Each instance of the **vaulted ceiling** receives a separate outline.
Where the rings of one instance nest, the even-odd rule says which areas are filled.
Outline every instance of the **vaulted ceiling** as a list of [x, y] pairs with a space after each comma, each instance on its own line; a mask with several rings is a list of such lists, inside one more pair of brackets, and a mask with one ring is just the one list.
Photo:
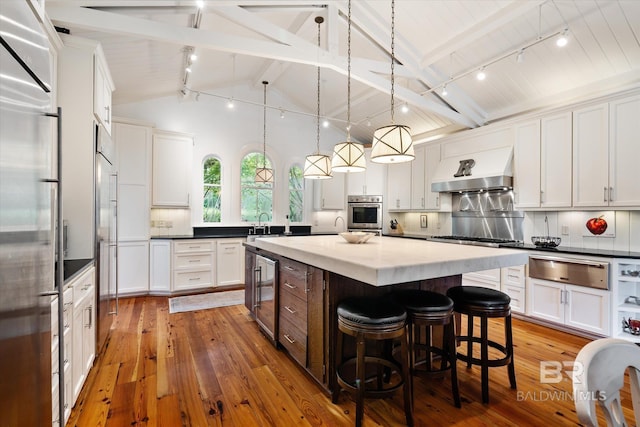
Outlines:
[[[394, 99], [396, 123], [410, 126], [415, 140], [424, 141], [437, 136], [589, 96], [640, 85], [640, 1], [636, 0], [396, 0], [394, 24], [395, 34]], [[193, 0], [46, 0], [46, 10], [53, 23], [76, 35], [101, 42], [116, 88], [113, 97], [114, 105], [174, 95], [196, 103], [197, 95], [229, 97], [234, 86], [247, 85], [259, 91], [264, 80], [291, 103], [285, 114], [316, 114], [317, 65], [321, 67], [322, 116], [334, 126], [345, 130], [347, 117], [347, 0], [208, 0], [200, 10]], [[352, 1], [351, 72], [351, 136], [364, 143], [370, 142], [373, 130], [390, 122], [391, 0], [356, 0]], [[569, 42], [563, 49], [556, 46], [555, 38], [567, 29]], [[185, 72], [191, 50], [198, 55], [190, 74]], [[318, 27], [314, 18], [322, 16], [320, 49], [317, 45]], [[483, 82], [476, 79], [476, 73], [483, 65], [487, 76]], [[263, 102], [261, 98], [236, 102]], [[409, 112], [400, 111], [405, 103]]]

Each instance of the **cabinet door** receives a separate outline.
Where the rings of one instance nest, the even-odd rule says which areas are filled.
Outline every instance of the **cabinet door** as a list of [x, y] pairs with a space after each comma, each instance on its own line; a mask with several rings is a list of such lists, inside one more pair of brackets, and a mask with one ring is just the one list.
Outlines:
[[610, 298], [609, 291], [599, 290], [580, 286], [566, 285], [565, 302], [566, 306], [565, 319], [566, 325], [572, 327], [606, 336], [610, 336]]
[[[366, 195], [366, 171], [362, 171], [364, 172], [348, 173], [346, 174], [347, 188], [347, 195]], [[338, 174], [335, 171], [334, 176]], [[366, 166], [369, 167], [369, 164]]]
[[415, 147], [415, 158], [411, 164], [411, 209], [415, 209], [417, 210], [426, 208], [426, 182], [425, 178], [426, 156], [426, 146], [420, 145]]
[[558, 323], [564, 323], [565, 314], [564, 297], [564, 293], [565, 285], [563, 284], [537, 279], [530, 279], [527, 289], [526, 301], [528, 310], [528, 315], [534, 317]]
[[160, 207], [189, 207], [190, 200], [191, 175], [193, 139], [188, 135], [157, 131], [153, 136], [152, 161], [152, 205]]
[[314, 183], [314, 192], [316, 193], [315, 204], [315, 210], [344, 210], [346, 206], [346, 198], [345, 191], [346, 185], [344, 173], [335, 173], [332, 178], [323, 180], [316, 180]]
[[627, 98], [610, 103], [610, 141], [609, 164], [609, 184], [610, 188], [609, 201], [609, 206], [640, 206], [640, 186], [635, 178], [638, 171], [638, 159], [640, 159], [640, 145], [637, 140], [640, 133], [640, 95]]
[[73, 399], [71, 405], [75, 402], [84, 382], [83, 341], [84, 324], [83, 321], [83, 306], [74, 307], [73, 314], [72, 339], [71, 370], [72, 376]]
[[96, 330], [95, 326], [96, 320], [95, 297], [95, 288], [92, 288], [89, 295], [84, 302], [82, 310], [83, 324], [82, 351], [83, 369], [85, 380], [93, 364], [95, 355], [96, 341]]
[[245, 279], [245, 307], [255, 316], [255, 253], [249, 251], [245, 251], [244, 275]]
[[609, 119], [608, 106], [606, 103], [574, 111], [573, 116], [573, 206], [608, 206], [609, 193], [609, 182], [608, 177], [609, 136], [608, 123]]
[[150, 253], [149, 288], [152, 293], [169, 293], [171, 289], [171, 241], [167, 240], [152, 240], [150, 243]]
[[541, 207], [570, 207], [572, 200], [571, 196], [572, 186], [572, 115], [570, 111], [562, 114], [542, 119], [541, 124]]
[[[367, 168], [365, 172], [365, 195], [383, 195], [385, 187], [385, 171], [386, 169], [384, 164], [367, 161]], [[364, 153], [370, 153], [370, 149], [366, 149]]]
[[119, 294], [147, 293], [149, 290], [149, 241], [141, 241], [135, 242], [131, 241], [129, 242], [122, 242], [118, 244], [118, 286]]
[[244, 257], [244, 252], [242, 244], [242, 240], [236, 239], [224, 239], [218, 240], [216, 253], [217, 259], [217, 278], [216, 285], [219, 286], [225, 285], [240, 284], [244, 282], [244, 267], [243, 263]]
[[518, 125], [515, 130], [516, 138], [514, 145], [514, 185], [515, 207], [518, 209], [536, 207], [540, 206], [541, 153], [540, 128], [540, 121], [536, 120], [531, 122]]
[[434, 175], [441, 158], [441, 144], [431, 145], [426, 147], [425, 158], [425, 208], [431, 210], [444, 210], [451, 209], [451, 194], [435, 192], [431, 191], [431, 186]]
[[411, 163], [403, 163], [399, 164], [389, 164], [387, 167], [387, 204], [388, 210], [407, 210], [411, 209], [411, 180], [412, 168]]

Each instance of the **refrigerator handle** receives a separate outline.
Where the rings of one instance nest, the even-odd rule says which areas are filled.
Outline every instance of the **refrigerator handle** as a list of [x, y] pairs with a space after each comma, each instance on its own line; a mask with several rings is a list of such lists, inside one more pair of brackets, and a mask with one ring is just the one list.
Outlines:
[[114, 204], [115, 228], [115, 242], [114, 246], [116, 263], [115, 261], [115, 310], [108, 313], [114, 315], [118, 315], [119, 309], [119, 288], [118, 259], [118, 243], [119, 239], [118, 230], [118, 224], [119, 220], [118, 207], [119, 190], [118, 179], [118, 173], [116, 172], [111, 175], [114, 179], [115, 191], [115, 198], [110, 201]]

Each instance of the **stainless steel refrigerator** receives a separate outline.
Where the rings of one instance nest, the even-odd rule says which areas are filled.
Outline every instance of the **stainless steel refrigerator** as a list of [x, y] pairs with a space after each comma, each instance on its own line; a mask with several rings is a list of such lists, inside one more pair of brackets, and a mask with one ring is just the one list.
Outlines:
[[51, 87], [51, 66], [48, 40], [29, 2], [22, 0], [2, 0], [0, 12], [0, 191], [0, 423], [4, 426], [52, 426], [51, 298], [59, 293], [55, 278], [55, 260], [58, 187], [55, 148], [56, 113], [52, 112]]
[[117, 175], [114, 164], [115, 156], [114, 145], [106, 129], [100, 124], [95, 125], [95, 144], [96, 148], [95, 165], [95, 173], [96, 179], [95, 186], [96, 244], [95, 253], [98, 303], [97, 324], [96, 351], [101, 352], [112, 324], [113, 315], [117, 314], [117, 298], [118, 294], [117, 277]]

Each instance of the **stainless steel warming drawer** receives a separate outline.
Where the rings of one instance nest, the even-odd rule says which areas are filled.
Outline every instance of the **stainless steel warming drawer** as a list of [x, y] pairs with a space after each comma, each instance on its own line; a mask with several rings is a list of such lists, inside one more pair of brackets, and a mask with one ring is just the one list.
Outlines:
[[566, 258], [554, 256], [535, 256], [533, 255], [529, 257], [529, 277], [546, 280], [607, 290], [609, 286], [608, 274], [609, 270], [609, 263], [603, 262], [580, 259]]

